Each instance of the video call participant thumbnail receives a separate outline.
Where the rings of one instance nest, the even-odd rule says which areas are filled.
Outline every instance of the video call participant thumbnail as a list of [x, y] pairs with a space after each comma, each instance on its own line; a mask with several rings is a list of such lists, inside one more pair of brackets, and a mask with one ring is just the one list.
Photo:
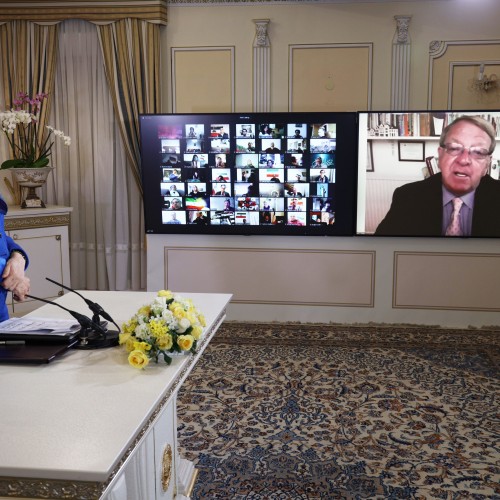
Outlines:
[[500, 209], [500, 181], [494, 179], [488, 174], [496, 144], [495, 130], [489, 122], [478, 116], [462, 115], [444, 128], [440, 137], [438, 151], [438, 165], [441, 172], [423, 180], [407, 184], [397, 188], [394, 192], [390, 209], [375, 231], [375, 235], [407, 236], [461, 236], [500, 237], [500, 219], [492, 214], [497, 214]]
[[185, 216], [185, 212], [183, 211], [168, 212], [164, 211], [163, 213], [162, 211], [162, 220], [164, 224], [177, 225], [185, 224], [186, 219]]
[[191, 224], [200, 225], [206, 226], [210, 224], [210, 218], [205, 215], [203, 211], [193, 211], [189, 212], [189, 221]]
[[237, 124], [236, 127], [236, 137], [239, 138], [248, 138], [253, 139], [255, 136], [255, 128], [256, 130], [255, 124]]

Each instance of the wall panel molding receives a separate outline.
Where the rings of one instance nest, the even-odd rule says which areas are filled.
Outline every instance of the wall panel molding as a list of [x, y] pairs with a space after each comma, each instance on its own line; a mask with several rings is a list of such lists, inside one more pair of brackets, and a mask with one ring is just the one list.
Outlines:
[[[373, 43], [358, 43], [342, 44], [305, 44], [289, 46], [289, 111], [335, 111], [370, 110], [372, 99], [372, 73]], [[352, 75], [357, 75], [353, 80]], [[305, 79], [304, 74], [309, 75]]]
[[[190, 292], [213, 293], [233, 293], [232, 303], [326, 306], [374, 307], [375, 252], [370, 251], [332, 250], [216, 248], [164, 247], [164, 288], [175, 290], [189, 289]], [[308, 280], [303, 279], [303, 269], [307, 269]]]
[[[500, 293], [500, 254], [418, 252], [394, 252], [393, 308], [428, 309], [473, 311], [489, 311], [496, 312], [500, 311], [500, 304], [498, 300]], [[474, 283], [481, 283], [481, 287], [473, 286]]]
[[[495, 108], [498, 108], [499, 98], [500, 94], [498, 90], [482, 94], [476, 92], [474, 93], [469, 89], [471, 81], [479, 72], [481, 63], [485, 65], [485, 74], [490, 75], [499, 73], [500, 65], [500, 60], [489, 60], [479, 61], [475, 60], [473, 61], [453, 61], [449, 63], [448, 102], [448, 109], [466, 109], [473, 103], [474, 107], [481, 108], [489, 101], [493, 101]], [[463, 98], [464, 91], [472, 95], [467, 95], [468, 99]], [[467, 75], [463, 74], [467, 71]]]
[[174, 113], [234, 112], [235, 108], [235, 49], [232, 45], [225, 47], [172, 47], [171, 52], [171, 67], [172, 109]]
[[[456, 67], [463, 63], [479, 65], [483, 62], [500, 60], [500, 39], [486, 40], [432, 41], [429, 46], [429, 71], [427, 109], [445, 109], [452, 100], [452, 89], [454, 82], [450, 79], [453, 77], [452, 64]], [[498, 99], [493, 99], [489, 102], [478, 102], [471, 93], [470, 105], [466, 109], [498, 109]]]

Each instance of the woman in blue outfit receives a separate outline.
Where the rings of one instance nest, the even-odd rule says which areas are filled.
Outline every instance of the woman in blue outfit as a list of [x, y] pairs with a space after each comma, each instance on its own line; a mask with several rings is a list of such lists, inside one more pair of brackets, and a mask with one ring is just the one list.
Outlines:
[[7, 205], [4, 200], [0, 196], [0, 270], [1, 274], [0, 289], [0, 321], [7, 320], [9, 316], [6, 303], [7, 293], [11, 291], [15, 300], [22, 301], [26, 299], [26, 295], [30, 290], [30, 280], [25, 275], [25, 269], [28, 267], [29, 261], [27, 254], [12, 238], [5, 233], [4, 224], [4, 218], [8, 210]]

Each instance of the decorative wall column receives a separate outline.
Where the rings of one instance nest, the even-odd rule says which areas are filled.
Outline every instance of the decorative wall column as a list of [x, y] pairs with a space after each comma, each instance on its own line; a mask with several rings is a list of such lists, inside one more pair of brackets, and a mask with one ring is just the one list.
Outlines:
[[411, 58], [411, 43], [409, 35], [409, 25], [412, 16], [406, 15], [393, 16], [397, 23], [397, 27], [395, 35], [393, 39], [392, 58], [391, 98], [391, 110], [403, 110], [408, 109], [409, 105], [410, 60]]
[[253, 111], [258, 112], [265, 112], [270, 111], [270, 43], [267, 31], [269, 19], [252, 20], [256, 26], [256, 33], [253, 45]]

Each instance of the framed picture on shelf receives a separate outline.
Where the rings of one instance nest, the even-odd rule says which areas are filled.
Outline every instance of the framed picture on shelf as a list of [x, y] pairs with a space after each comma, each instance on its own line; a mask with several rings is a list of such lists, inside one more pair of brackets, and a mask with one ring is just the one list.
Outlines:
[[398, 153], [399, 161], [414, 161], [416, 162], [425, 161], [425, 141], [398, 141]]

